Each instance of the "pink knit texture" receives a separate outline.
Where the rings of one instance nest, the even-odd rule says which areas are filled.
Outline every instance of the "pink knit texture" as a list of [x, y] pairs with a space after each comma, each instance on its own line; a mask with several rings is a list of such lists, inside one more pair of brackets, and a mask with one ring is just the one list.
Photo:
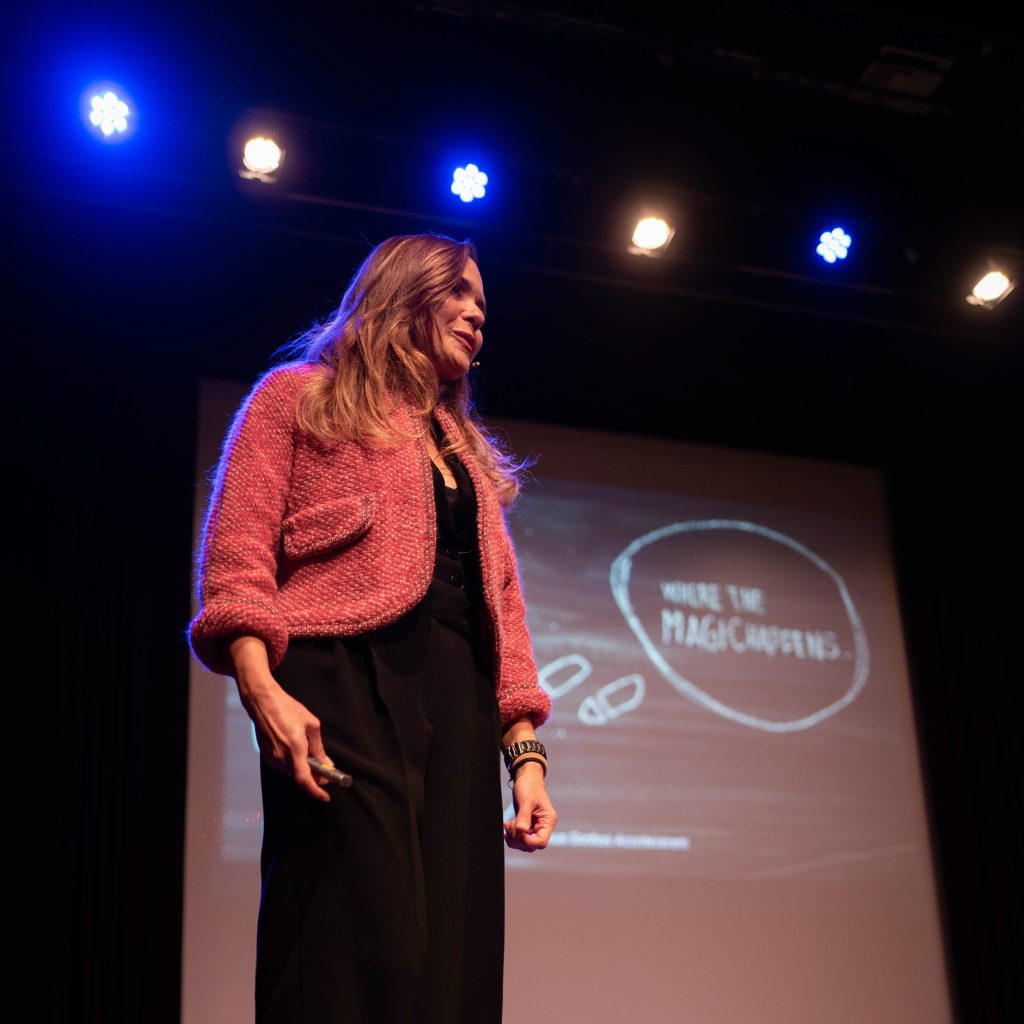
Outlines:
[[[433, 572], [436, 530], [431, 464], [423, 436], [388, 448], [370, 448], [351, 443], [325, 447], [298, 430], [294, 416], [295, 400], [307, 373], [319, 372], [304, 363], [277, 367], [259, 380], [239, 409], [226, 438], [214, 480], [198, 561], [200, 612], [190, 625], [189, 638], [193, 653], [214, 673], [233, 674], [227, 641], [242, 634], [259, 636], [267, 646], [271, 670], [281, 662], [291, 637], [355, 635], [387, 625], [415, 606], [426, 594]], [[492, 643], [495, 687], [503, 725], [525, 713], [539, 726], [550, 714], [550, 699], [538, 683], [514, 550], [494, 484], [472, 457], [464, 463], [477, 495], [477, 522], [488, 635]], [[449, 413], [439, 407], [434, 414], [446, 434], [458, 431]], [[401, 406], [396, 416], [398, 426], [411, 434], [412, 416]]]

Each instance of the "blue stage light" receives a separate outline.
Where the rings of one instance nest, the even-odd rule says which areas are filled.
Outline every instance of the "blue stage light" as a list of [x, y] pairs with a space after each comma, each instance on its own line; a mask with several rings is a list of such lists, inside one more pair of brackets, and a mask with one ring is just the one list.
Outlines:
[[451, 192], [456, 195], [465, 203], [470, 203], [475, 199], [484, 198], [488, 177], [477, 165], [470, 163], [464, 166], [455, 169], [451, 186]]
[[130, 112], [129, 106], [112, 91], [109, 90], [102, 94], [94, 95], [90, 101], [90, 123], [104, 135], [108, 137], [116, 133], [120, 134], [127, 131]]
[[134, 105], [126, 90], [113, 81], [94, 82], [81, 94], [80, 109], [83, 122], [93, 135], [107, 143], [121, 142], [134, 134], [137, 117]]
[[827, 262], [832, 264], [839, 260], [845, 260], [852, 243], [851, 236], [840, 227], [836, 227], [830, 231], [823, 232], [820, 236], [816, 252]]

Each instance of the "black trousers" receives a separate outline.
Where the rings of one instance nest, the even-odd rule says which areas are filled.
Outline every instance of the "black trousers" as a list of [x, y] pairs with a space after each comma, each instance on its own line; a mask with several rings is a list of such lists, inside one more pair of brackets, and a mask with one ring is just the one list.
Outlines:
[[263, 765], [264, 834], [256, 980], [256, 1013], [260, 1024], [500, 1024], [504, 915], [500, 722], [490, 674], [480, 659], [475, 613], [464, 593], [435, 582], [422, 604], [389, 627], [354, 638], [294, 640], [274, 677], [320, 719], [325, 748], [337, 765], [355, 777], [349, 790], [332, 786], [329, 806], [303, 795], [290, 779]]

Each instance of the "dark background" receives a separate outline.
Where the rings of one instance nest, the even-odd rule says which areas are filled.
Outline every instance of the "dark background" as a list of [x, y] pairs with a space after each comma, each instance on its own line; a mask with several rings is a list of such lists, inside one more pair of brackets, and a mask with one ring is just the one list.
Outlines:
[[[50, 4], [17, 11], [2, 27], [8, 137], [0, 174], [5, 224], [9, 529], [17, 582], [8, 707], [21, 852], [41, 881], [32, 891], [24, 953], [45, 971], [38, 1010], [52, 1020], [169, 1021], [178, 1019], [190, 574], [197, 382], [202, 376], [248, 381], [269, 365], [275, 348], [329, 310], [369, 246], [396, 232], [434, 229], [477, 240], [491, 313], [477, 386], [482, 413], [879, 466], [887, 481], [954, 998], [961, 1022], [1021, 1019], [1019, 755], [1012, 712], [1017, 688], [1018, 575], [1010, 554], [1017, 531], [1022, 290], [988, 312], [963, 301], [991, 261], [1020, 277], [1023, 251], [1020, 187], [1022, 32], [982, 5], [721, 2], [696, 10], [655, 3], [447, 3], [209, 8], [185, 4], [160, 17], [104, 4], [70, 14]], [[136, 136], [119, 146], [100, 146], [81, 129], [79, 93], [99, 77], [124, 83], [140, 112]], [[251, 130], [276, 132], [287, 155], [275, 185], [239, 179], [236, 148]], [[660, 261], [625, 253], [631, 219], [644, 204], [670, 212], [678, 233]], [[492, 175], [487, 201], [465, 206], [445, 191], [445, 175], [468, 158]], [[855, 238], [848, 262], [828, 268], [812, 253], [818, 233], [839, 223]]]

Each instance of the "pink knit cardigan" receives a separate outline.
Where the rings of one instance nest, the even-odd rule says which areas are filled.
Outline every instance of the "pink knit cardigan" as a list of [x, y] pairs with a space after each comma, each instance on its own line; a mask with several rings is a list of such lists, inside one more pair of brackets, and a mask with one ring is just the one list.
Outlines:
[[[189, 638], [194, 654], [215, 673], [234, 674], [227, 641], [239, 635], [258, 635], [266, 645], [272, 670], [283, 659], [290, 637], [354, 635], [390, 624], [425, 597], [434, 569], [436, 530], [431, 464], [422, 435], [388, 448], [369, 448], [351, 442], [327, 447], [298, 430], [294, 419], [295, 399], [308, 373], [319, 372], [307, 364], [289, 364], [274, 369], [260, 379], [241, 406], [228, 433], [215, 476], [198, 560], [200, 612], [190, 625]], [[515, 555], [494, 484], [473, 458], [464, 462], [477, 494], [477, 522], [486, 615], [485, 628], [492, 649], [496, 692], [503, 725], [525, 713], [539, 726], [550, 713], [550, 698], [538, 684]], [[434, 414], [446, 434], [458, 431], [450, 415], [440, 406]], [[395, 418], [398, 426], [412, 435], [413, 417], [401, 406]]]

